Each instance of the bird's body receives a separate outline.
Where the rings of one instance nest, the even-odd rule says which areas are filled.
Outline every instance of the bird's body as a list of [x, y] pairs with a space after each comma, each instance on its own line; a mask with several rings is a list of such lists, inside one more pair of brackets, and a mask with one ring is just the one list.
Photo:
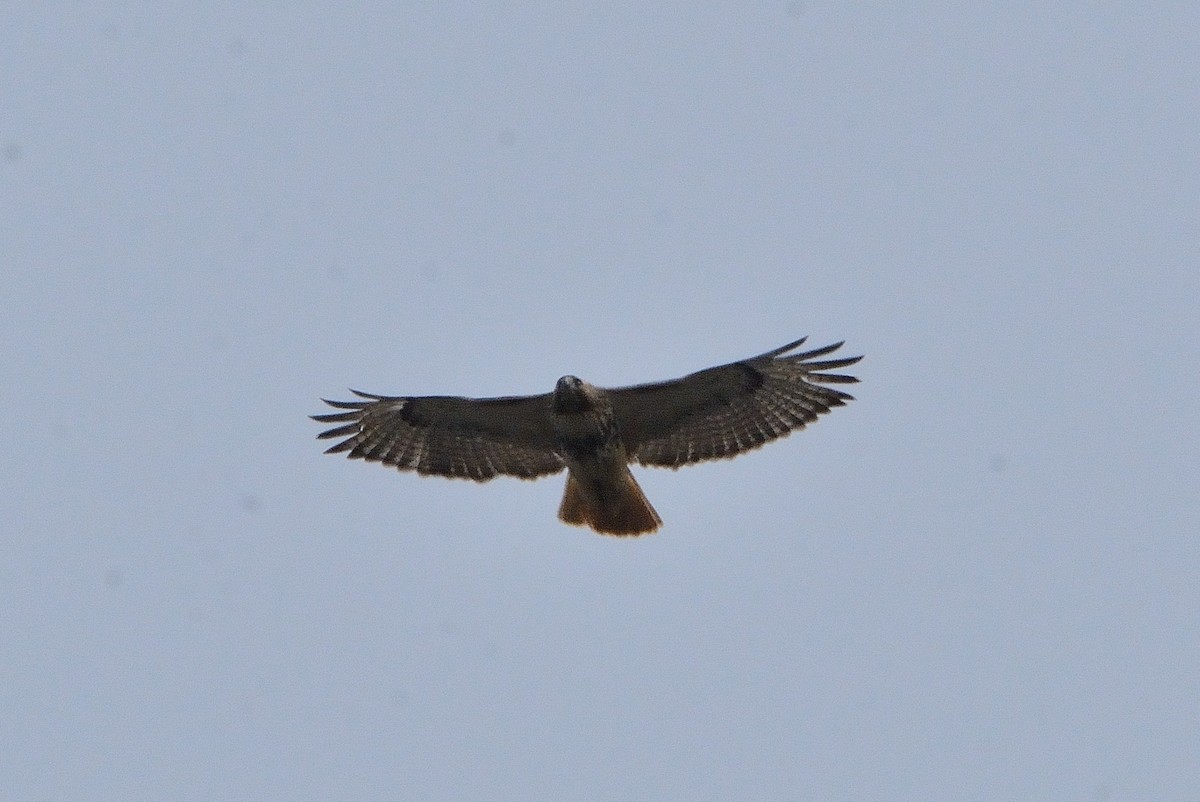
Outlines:
[[856, 363], [861, 357], [810, 361], [838, 349], [843, 343], [783, 356], [803, 343], [803, 339], [753, 358], [705, 370], [671, 381], [614, 389], [597, 388], [573, 376], [561, 377], [552, 393], [536, 396], [477, 399], [441, 396], [393, 397], [354, 392], [366, 401], [325, 402], [345, 412], [313, 416], [317, 421], [341, 424], [320, 434], [320, 438], [345, 437], [327, 451], [389, 464], [404, 470], [484, 481], [500, 474], [532, 479], [567, 469], [568, 477], [558, 517], [566, 523], [588, 526], [604, 534], [634, 535], [655, 531], [662, 522], [628, 469], [631, 462], [675, 468], [702, 460], [731, 457], [787, 434], [852, 398], [821, 383], [855, 383], [855, 377], [820, 372]]
[[640, 534], [656, 530], [662, 522], [634, 478], [628, 466], [629, 458], [617, 427], [611, 402], [606, 393], [573, 376], [565, 376], [558, 381], [553, 397], [552, 420], [559, 451], [569, 471], [558, 518], [567, 523], [590, 526], [598, 532], [617, 535]]

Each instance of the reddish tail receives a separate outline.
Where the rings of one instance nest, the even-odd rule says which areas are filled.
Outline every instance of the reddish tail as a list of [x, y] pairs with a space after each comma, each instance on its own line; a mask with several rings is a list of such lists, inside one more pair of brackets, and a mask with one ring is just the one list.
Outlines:
[[569, 472], [558, 517], [564, 522], [575, 525], [586, 525], [601, 533], [622, 536], [638, 535], [655, 531], [661, 525], [661, 520], [627, 467], [622, 466], [620, 474], [596, 487], [588, 487], [576, 478], [574, 472]]

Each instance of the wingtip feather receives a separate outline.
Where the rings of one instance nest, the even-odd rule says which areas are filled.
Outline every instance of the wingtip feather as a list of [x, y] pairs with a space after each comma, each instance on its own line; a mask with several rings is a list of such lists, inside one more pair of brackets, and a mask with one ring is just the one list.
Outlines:
[[362, 428], [358, 422], [354, 422], [343, 426], [337, 427], [324, 431], [317, 435], [317, 439], [328, 439], [336, 437], [349, 437], [358, 434]]
[[756, 358], [774, 358], [790, 351], [798, 347], [807, 341], [808, 337], [807, 335], [792, 342], [764, 353]]
[[353, 446], [353, 438], [348, 439], [333, 445], [324, 450], [323, 454], [335, 454], [347, 451]]

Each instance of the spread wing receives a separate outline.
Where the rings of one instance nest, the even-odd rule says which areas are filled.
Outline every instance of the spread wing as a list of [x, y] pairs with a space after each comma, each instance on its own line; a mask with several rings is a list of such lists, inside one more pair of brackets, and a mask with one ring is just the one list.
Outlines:
[[609, 390], [618, 427], [631, 459], [645, 465], [677, 468], [697, 461], [730, 457], [758, 447], [816, 420], [818, 416], [852, 399], [851, 395], [821, 384], [856, 383], [855, 377], [822, 372], [858, 363], [862, 356], [813, 361], [840, 348], [843, 342], [804, 352], [786, 355], [808, 339], [804, 338], [753, 358], [703, 370], [672, 381]]
[[439, 396], [419, 397], [390, 397], [352, 391], [363, 401], [324, 401], [343, 412], [310, 416], [319, 422], [340, 424], [318, 435], [319, 439], [345, 437], [325, 453], [348, 452], [347, 457], [379, 462], [419, 473], [486, 481], [500, 474], [529, 478], [556, 473], [565, 466], [561, 458], [555, 453], [549, 395], [478, 399]]

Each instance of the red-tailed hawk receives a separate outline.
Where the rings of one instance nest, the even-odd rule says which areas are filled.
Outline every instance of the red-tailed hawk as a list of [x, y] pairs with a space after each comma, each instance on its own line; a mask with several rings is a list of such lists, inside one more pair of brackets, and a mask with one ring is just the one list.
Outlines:
[[559, 379], [553, 392], [542, 395], [477, 399], [445, 396], [391, 397], [353, 391], [362, 401], [324, 401], [343, 412], [312, 416], [315, 421], [339, 425], [321, 433], [318, 438], [346, 438], [326, 450], [419, 473], [486, 481], [502, 474], [528, 479], [569, 471], [558, 518], [569, 524], [586, 525], [606, 535], [636, 535], [655, 531], [662, 522], [628, 469], [629, 463], [676, 468], [699, 461], [731, 457], [786, 435], [853, 397], [823, 384], [856, 383], [856, 377], [822, 372], [855, 364], [862, 356], [813, 361], [838, 349], [842, 342], [805, 352], [788, 354], [806, 341], [807, 337], [752, 358], [703, 370], [675, 380], [614, 389], [597, 388], [571, 375]]

